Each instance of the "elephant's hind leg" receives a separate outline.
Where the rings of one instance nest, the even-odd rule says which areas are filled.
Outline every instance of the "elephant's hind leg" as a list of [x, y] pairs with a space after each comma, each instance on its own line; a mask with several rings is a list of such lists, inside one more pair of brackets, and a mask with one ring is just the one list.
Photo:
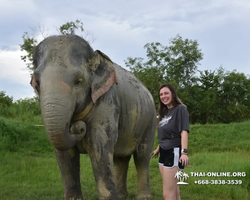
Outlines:
[[133, 157], [134, 155], [134, 160], [137, 172], [138, 182], [138, 199], [145, 200], [151, 199], [151, 196], [149, 182], [149, 166], [151, 157], [150, 156], [152, 152], [153, 148], [155, 131], [153, 127], [155, 126], [148, 126], [144, 134], [144, 136], [136, 151], [134, 152]]
[[[138, 151], [135, 153], [134, 154], [134, 160], [137, 172], [138, 184], [138, 199], [145, 200], [151, 199], [151, 196], [149, 184], [149, 160], [150, 159], [146, 158], [150, 156], [145, 152], [142, 152], [138, 153]], [[145, 148], [145, 144], [141, 144], [140, 143], [139, 148]], [[144, 150], [138, 150], [140, 151], [146, 151]]]
[[129, 163], [131, 156], [126, 156], [128, 157], [114, 157], [113, 162], [114, 167], [113, 169], [114, 175], [114, 179], [116, 186], [119, 198], [119, 199], [123, 199], [127, 197], [128, 193], [127, 192], [127, 175], [129, 164]]
[[65, 200], [83, 200], [82, 191], [81, 193], [80, 174], [80, 156], [78, 150], [75, 148], [67, 151], [60, 151], [56, 149], [55, 150], [56, 157], [60, 168], [63, 181], [65, 194]]

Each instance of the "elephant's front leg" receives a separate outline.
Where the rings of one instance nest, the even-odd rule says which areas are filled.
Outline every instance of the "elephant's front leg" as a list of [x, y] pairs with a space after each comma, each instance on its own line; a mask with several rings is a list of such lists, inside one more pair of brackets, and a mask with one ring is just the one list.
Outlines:
[[55, 150], [56, 155], [58, 163], [60, 168], [64, 186], [65, 196], [65, 200], [83, 200], [82, 191], [81, 193], [80, 174], [80, 155], [76, 147], [67, 151], [60, 151], [56, 149]]
[[[104, 128], [98, 125], [95, 125], [91, 132], [91, 144], [92, 144], [90, 148], [89, 155], [91, 160], [93, 171], [95, 177], [96, 185], [98, 191], [99, 197], [100, 200], [119, 200], [118, 195], [116, 190], [116, 186], [114, 182], [113, 175], [113, 159], [114, 141], [116, 138], [117, 133], [112, 133], [111, 128], [105, 127], [107, 128]], [[109, 130], [108, 132], [106, 131]]]

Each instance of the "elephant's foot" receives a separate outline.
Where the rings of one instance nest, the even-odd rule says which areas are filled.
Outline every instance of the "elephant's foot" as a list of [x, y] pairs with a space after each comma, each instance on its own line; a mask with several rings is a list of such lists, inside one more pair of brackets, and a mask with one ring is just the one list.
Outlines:
[[124, 186], [122, 188], [120, 184], [118, 185], [117, 186], [117, 191], [119, 199], [120, 200], [127, 199], [128, 195], [126, 184], [122, 185]]
[[84, 200], [83, 195], [82, 197], [81, 191], [79, 194], [79, 192], [72, 194], [73, 193], [69, 194], [66, 192], [66, 194], [64, 194], [64, 200]]
[[152, 199], [152, 195], [149, 193], [140, 193], [142, 194], [138, 194], [137, 197], [138, 200], [151, 200]]
[[117, 194], [112, 194], [114, 195], [108, 194], [110, 195], [99, 195], [99, 200], [118, 200], [119, 198]]
[[64, 200], [84, 200], [84, 198], [82, 197], [65, 197]]
[[71, 197], [73, 198], [64, 199], [67, 200], [85, 200], [82, 198], [77, 198]]
[[128, 195], [127, 193], [118, 193], [119, 200], [123, 200], [127, 199]]
[[99, 197], [99, 200], [119, 200], [117, 199], [121, 200], [117, 197]]

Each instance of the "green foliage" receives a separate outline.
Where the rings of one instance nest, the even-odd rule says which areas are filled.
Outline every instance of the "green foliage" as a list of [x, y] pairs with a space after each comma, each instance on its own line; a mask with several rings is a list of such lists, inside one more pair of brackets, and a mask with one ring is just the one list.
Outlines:
[[196, 82], [197, 78], [196, 79], [195, 75], [200, 59], [202, 61], [203, 55], [200, 49], [198, 49], [198, 42], [195, 40], [183, 39], [178, 35], [170, 40], [170, 46], [164, 46], [158, 42], [152, 43], [147, 43], [144, 47], [146, 50], [147, 60], [148, 61], [144, 62], [143, 58], [134, 58], [128, 57], [125, 63], [135, 75], [138, 78], [142, 81], [144, 85], [148, 88], [152, 95], [155, 101], [157, 108], [158, 102], [158, 90], [161, 85], [165, 83], [170, 83], [178, 89], [191, 85]]
[[250, 80], [247, 76], [242, 73], [237, 73], [236, 71], [230, 72], [226, 71], [221, 66], [218, 70], [211, 71], [206, 70], [200, 73], [200, 76], [198, 80], [198, 83], [179, 92], [183, 93], [192, 91], [189, 96], [187, 93], [183, 101], [187, 104], [190, 111], [191, 123], [223, 123], [238, 122], [250, 119], [250, 114], [247, 109], [249, 105], [250, 99]]
[[0, 119], [0, 150], [9, 151], [13, 151], [16, 149], [19, 142], [21, 143], [25, 141], [25, 137], [24, 134], [22, 134], [20, 127], [16, 126], [16, 124], [11, 125], [11, 126], [6, 124], [5, 119], [4, 121], [1, 117]]
[[34, 123], [28, 123], [23, 121], [19, 121], [11, 119], [8, 119], [0, 117], [0, 151], [7, 152], [28, 152], [32, 151], [33, 153], [50, 152], [51, 152], [53, 148], [52, 147], [49, 143], [44, 131], [44, 128], [40, 126], [36, 126], [36, 124]]
[[218, 70], [212, 71], [204, 70], [206, 71], [200, 71], [200, 76], [197, 80], [197, 83], [183, 89], [179, 91], [182, 99], [188, 107], [190, 111], [190, 121], [194, 123], [203, 123], [201, 124], [210, 123], [216, 123], [220, 122], [220, 114], [218, 111], [218, 105], [220, 101], [220, 98], [222, 91], [221, 85], [223, 81], [224, 75], [224, 68], [219, 68]]
[[203, 59], [203, 54], [199, 48], [198, 49], [199, 44], [196, 40], [182, 39], [182, 37], [178, 35], [176, 37], [171, 39], [170, 42], [171, 45], [168, 48], [168, 64], [166, 67], [167, 76], [166, 81], [169, 82], [176, 82], [177, 84], [177, 89], [185, 87], [190, 86], [195, 83], [196, 83], [196, 79], [195, 74], [200, 61]]
[[21, 115], [23, 113], [29, 113], [29, 115], [34, 116], [40, 115], [41, 114], [39, 101], [37, 96], [32, 98], [28, 98], [17, 100], [14, 104], [14, 105], [17, 109], [17, 116], [18, 114]]
[[13, 101], [13, 97], [11, 97], [7, 96], [5, 91], [0, 91], [0, 108], [3, 107], [7, 107], [11, 105], [12, 105]]
[[33, 54], [34, 50], [38, 43], [37, 39], [34, 37], [29, 36], [28, 32], [24, 32], [23, 37], [22, 35], [23, 42], [24, 43], [20, 45], [20, 47], [21, 51], [25, 51], [26, 53], [26, 55], [21, 55], [21, 60], [23, 60], [26, 64], [28, 69], [33, 70], [33, 64], [32, 66], [33, 60]]
[[82, 24], [81, 20], [77, 20], [74, 22], [71, 21], [64, 24], [59, 27], [59, 32], [63, 35], [75, 35], [75, 31], [78, 29], [80, 29], [81, 33], [82, 32], [84, 31], [83, 26], [83, 22]]
[[41, 116], [40, 107], [38, 99], [38, 97], [29, 98], [17, 100], [15, 103], [12, 98], [5, 95], [5, 92], [1, 91], [0, 94], [2, 94], [0, 97], [0, 116], [8, 118], [17, 119], [23, 121], [28, 121], [36, 123], [41, 123]]
[[223, 85], [222, 83], [223, 93], [222, 92], [221, 97], [223, 100], [224, 105], [223, 106], [224, 110], [228, 110], [227, 121], [225, 122], [237, 121], [241, 121], [247, 119], [249, 119], [250, 115], [249, 113], [250, 99], [250, 78], [246, 76], [246, 75], [242, 73], [238, 73], [235, 71], [231, 72], [227, 72], [226, 76], [224, 78]]

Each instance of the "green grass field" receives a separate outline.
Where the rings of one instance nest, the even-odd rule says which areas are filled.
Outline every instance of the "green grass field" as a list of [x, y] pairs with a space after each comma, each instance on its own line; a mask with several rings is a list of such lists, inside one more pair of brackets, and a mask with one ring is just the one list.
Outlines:
[[[250, 121], [245, 122], [228, 124], [206, 125], [191, 125], [189, 139], [189, 151], [190, 165], [183, 171], [190, 176], [186, 181], [189, 185], [180, 185], [182, 200], [246, 200], [250, 199], [250, 137], [249, 133], [250, 127]], [[52, 147], [48, 140], [43, 127], [33, 125], [38, 121], [26, 122], [21, 122], [21, 120], [7, 119], [0, 116], [0, 200], [62, 200], [64, 194], [62, 180]], [[86, 200], [94, 200], [98, 199], [90, 162], [88, 155], [81, 155], [81, 177], [83, 194]], [[158, 159], [152, 159], [150, 165], [150, 183], [153, 200], [162, 200], [162, 183], [158, 167]], [[192, 177], [190, 172], [245, 172], [247, 176], [241, 177]], [[136, 173], [132, 158], [131, 160], [128, 176], [128, 189], [129, 195], [128, 200], [136, 199]], [[195, 184], [196, 181], [200, 182], [217, 180], [217, 184]], [[231, 181], [230, 184], [218, 184], [218, 180]], [[232, 180], [240, 180], [243, 184], [232, 184]], [[157, 138], [154, 145], [157, 146]]]

